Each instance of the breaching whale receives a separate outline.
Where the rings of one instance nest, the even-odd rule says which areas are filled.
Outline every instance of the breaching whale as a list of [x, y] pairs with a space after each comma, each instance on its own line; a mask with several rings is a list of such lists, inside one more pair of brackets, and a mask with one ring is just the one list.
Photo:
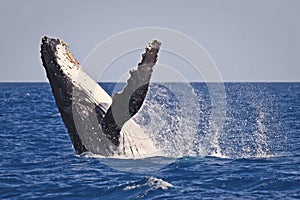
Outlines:
[[110, 97], [99, 84], [90, 77], [73, 57], [68, 48], [68, 45], [63, 40], [50, 38], [46, 36], [42, 37], [41, 54], [42, 63], [46, 71], [46, 74], [52, 89], [56, 104], [66, 127], [76, 153], [80, 154], [87, 151], [102, 156], [115, 156], [139, 158], [162, 155], [158, 148], [156, 148], [154, 143], [148, 135], [132, 118], [140, 109], [145, 99], [148, 89], [153, 69], [156, 63], [161, 43], [156, 40], [151, 41], [146, 48], [141, 61], [138, 65], [137, 69], [130, 70], [130, 76], [125, 87], [122, 92], [117, 93]]

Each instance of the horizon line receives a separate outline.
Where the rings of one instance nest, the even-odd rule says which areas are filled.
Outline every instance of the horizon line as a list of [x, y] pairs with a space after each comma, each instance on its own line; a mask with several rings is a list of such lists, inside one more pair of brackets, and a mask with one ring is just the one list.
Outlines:
[[[186, 81], [188, 82], [182, 81], [151, 81], [150, 83], [189, 83], [300, 83], [300, 80], [261, 80], [244, 80], [246, 81], [240, 80], [235, 80], [219, 82], [220, 81], [196, 81], [192, 80], [194, 81]], [[0, 81], [0, 83], [50, 83], [47, 81]], [[109, 80], [111, 81], [100, 81], [102, 82], [96, 81], [98, 83], [125, 83], [128, 81], [117, 82], [119, 81], [113, 81]]]

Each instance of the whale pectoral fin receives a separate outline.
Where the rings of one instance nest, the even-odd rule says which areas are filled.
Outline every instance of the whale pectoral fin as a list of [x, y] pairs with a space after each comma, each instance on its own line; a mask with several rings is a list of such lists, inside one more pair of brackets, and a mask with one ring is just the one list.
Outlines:
[[119, 141], [120, 133], [121, 129], [125, 123], [127, 121], [138, 112], [142, 105], [145, 99], [148, 89], [149, 84], [153, 70], [153, 68], [157, 61], [158, 54], [160, 47], [161, 43], [156, 40], [152, 40], [149, 44], [145, 49], [145, 52], [142, 56], [142, 61], [138, 65], [137, 69], [130, 70], [130, 77], [127, 81], [127, 84], [121, 93], [118, 93], [113, 96], [113, 100], [111, 105], [104, 117], [101, 124], [103, 130], [109, 138], [115, 145], [119, 145]]

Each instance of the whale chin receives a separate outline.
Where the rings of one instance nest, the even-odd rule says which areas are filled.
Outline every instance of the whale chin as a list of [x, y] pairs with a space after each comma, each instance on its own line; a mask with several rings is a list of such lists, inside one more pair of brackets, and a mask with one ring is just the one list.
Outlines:
[[42, 38], [41, 51], [41, 57], [55, 100], [57, 106], [66, 127], [76, 153], [80, 154], [87, 151], [102, 156], [119, 156], [123, 158], [141, 158], [153, 156], [162, 156], [160, 150], [155, 147], [154, 143], [147, 134], [132, 118], [140, 109], [145, 99], [148, 89], [153, 69], [156, 63], [161, 43], [156, 40], [151, 41], [146, 48], [141, 61], [136, 69], [130, 71], [130, 77], [127, 81], [127, 84], [121, 93], [114, 94], [113, 99], [107, 94], [103, 88], [86, 73], [69, 51], [67, 43], [59, 39], [55, 39], [45, 36]]

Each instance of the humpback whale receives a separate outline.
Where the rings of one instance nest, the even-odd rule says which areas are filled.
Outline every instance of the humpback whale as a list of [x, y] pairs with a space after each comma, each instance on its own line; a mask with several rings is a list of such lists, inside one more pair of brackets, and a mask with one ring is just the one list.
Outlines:
[[90, 152], [102, 156], [115, 156], [139, 158], [162, 155], [160, 151], [148, 135], [132, 118], [138, 112], [142, 105], [148, 92], [149, 84], [154, 67], [157, 61], [159, 51], [161, 44], [158, 40], [154, 40], [149, 43], [142, 55], [142, 59], [139, 63], [136, 69], [130, 70], [130, 76], [125, 87], [121, 92], [117, 93], [110, 97], [101, 86], [86, 73], [77, 61], [73, 57], [69, 50], [68, 44], [59, 39], [55, 39], [43, 36], [41, 46], [41, 59], [55, 99], [56, 104], [66, 128], [75, 150], [76, 154], [80, 154], [84, 152]]

